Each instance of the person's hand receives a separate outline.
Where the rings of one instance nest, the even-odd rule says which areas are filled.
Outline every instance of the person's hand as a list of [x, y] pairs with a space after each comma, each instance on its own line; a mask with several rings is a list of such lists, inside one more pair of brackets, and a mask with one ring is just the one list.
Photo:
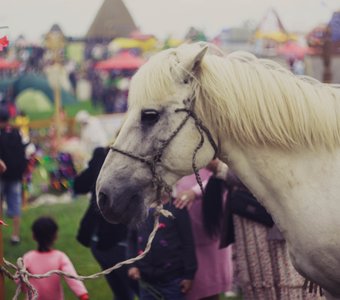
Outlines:
[[193, 200], [194, 202], [196, 196], [194, 192], [195, 191], [189, 190], [179, 193], [178, 195], [174, 201], [174, 204], [176, 208], [182, 209], [186, 206], [189, 210], [193, 203]]
[[88, 294], [86, 294], [88, 293], [84, 294], [78, 297], [79, 300], [89, 300], [90, 299]]
[[192, 280], [187, 279], [184, 279], [180, 282], [181, 292], [185, 294], [191, 289], [192, 284]]
[[205, 167], [209, 170], [214, 174], [216, 174], [218, 172], [218, 168], [220, 163], [219, 159], [215, 159], [211, 161], [210, 161], [208, 165]]
[[227, 176], [228, 168], [228, 166], [224, 163], [218, 159], [215, 159], [213, 160], [205, 167], [209, 170], [214, 174], [214, 176], [220, 179], [225, 180]]
[[134, 267], [130, 268], [128, 271], [128, 275], [131, 279], [135, 280], [139, 280], [140, 278], [140, 272], [138, 268]]
[[3, 160], [0, 159], [0, 174], [4, 173], [7, 169], [6, 165]]

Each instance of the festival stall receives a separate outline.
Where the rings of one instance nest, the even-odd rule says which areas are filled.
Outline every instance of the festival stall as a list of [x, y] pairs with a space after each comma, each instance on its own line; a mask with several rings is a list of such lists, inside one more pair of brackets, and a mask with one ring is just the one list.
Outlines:
[[338, 11], [333, 13], [332, 17], [328, 23], [329, 24], [323, 24], [319, 25], [314, 28], [307, 34], [306, 39], [309, 46], [314, 49], [317, 54], [322, 54], [324, 44], [327, 39], [329, 40], [331, 49], [330, 50], [332, 54], [340, 54], [340, 11]]
[[307, 34], [306, 39], [309, 46], [313, 51], [313, 55], [308, 58], [308, 65], [307, 74], [325, 82], [334, 83], [340, 83], [340, 74], [339, 70], [340, 62], [340, 10], [333, 13], [331, 18], [327, 24], [323, 24], [316, 27]]
[[276, 10], [270, 9], [258, 25], [255, 31], [253, 38], [255, 49], [256, 54], [262, 56], [276, 56], [278, 47], [283, 44], [290, 41], [297, 41], [297, 36], [287, 31], [282, 22]]
[[19, 61], [15, 60], [10, 61], [0, 57], [0, 70], [14, 70], [19, 68], [21, 64]]
[[120, 37], [122, 38], [117, 38], [112, 41], [109, 45], [108, 48], [111, 53], [115, 53], [118, 51], [123, 50], [136, 49], [137, 51], [142, 53], [147, 52], [153, 51], [156, 49], [158, 42], [156, 38], [152, 37], [147, 38], [142, 40], [133, 38], [124, 38]]
[[115, 56], [112, 57], [106, 60], [100, 61], [96, 64], [95, 68], [98, 70], [107, 70], [105, 71], [114, 70], [133, 70], [137, 69], [145, 62], [143, 58], [134, 55], [127, 51], [124, 51]]

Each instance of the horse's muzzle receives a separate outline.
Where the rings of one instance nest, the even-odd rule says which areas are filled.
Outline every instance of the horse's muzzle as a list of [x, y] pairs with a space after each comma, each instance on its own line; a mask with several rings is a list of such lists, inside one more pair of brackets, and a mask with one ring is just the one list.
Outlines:
[[127, 194], [123, 194], [118, 197], [113, 198], [109, 196], [110, 194], [100, 189], [99, 188], [97, 196], [98, 197], [97, 202], [100, 210], [103, 216], [108, 222], [113, 223], [119, 223], [129, 225], [133, 225], [137, 224], [143, 220], [146, 216], [143, 200], [142, 196], [138, 193], [131, 193], [131, 191]]

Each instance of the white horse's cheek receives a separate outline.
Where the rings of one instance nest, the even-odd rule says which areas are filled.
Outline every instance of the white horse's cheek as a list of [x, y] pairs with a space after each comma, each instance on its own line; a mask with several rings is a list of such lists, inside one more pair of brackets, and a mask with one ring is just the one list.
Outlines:
[[172, 151], [171, 153], [167, 153], [166, 157], [164, 160], [164, 164], [168, 170], [173, 173], [178, 175], [177, 179], [183, 176], [189, 175], [193, 173], [193, 162], [198, 169], [199, 169], [207, 165], [214, 156], [214, 151], [210, 145], [204, 145], [197, 153], [195, 159], [193, 156], [194, 149], [193, 144], [189, 143], [183, 143], [185, 144], [175, 146], [171, 149], [175, 149], [178, 151]]

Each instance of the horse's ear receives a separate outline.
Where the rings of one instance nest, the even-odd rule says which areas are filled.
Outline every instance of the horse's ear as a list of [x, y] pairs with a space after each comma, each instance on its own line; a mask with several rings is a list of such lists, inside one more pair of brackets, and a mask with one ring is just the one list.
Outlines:
[[196, 46], [191, 45], [187, 45], [182, 48], [183, 49], [187, 51], [181, 51], [177, 53], [178, 59], [179, 59], [181, 68], [179, 69], [180, 73], [179, 74], [181, 78], [182, 81], [184, 77], [188, 77], [189, 74], [193, 75], [197, 72], [204, 56], [208, 50], [208, 46], [206, 44], [204, 47], [195, 45]]
[[205, 46], [198, 49], [199, 50], [195, 52], [193, 57], [190, 62], [189, 60], [186, 65], [186, 70], [190, 72], [191, 74], [195, 74], [197, 71], [200, 65], [202, 60], [208, 49], [208, 47], [206, 44]]

